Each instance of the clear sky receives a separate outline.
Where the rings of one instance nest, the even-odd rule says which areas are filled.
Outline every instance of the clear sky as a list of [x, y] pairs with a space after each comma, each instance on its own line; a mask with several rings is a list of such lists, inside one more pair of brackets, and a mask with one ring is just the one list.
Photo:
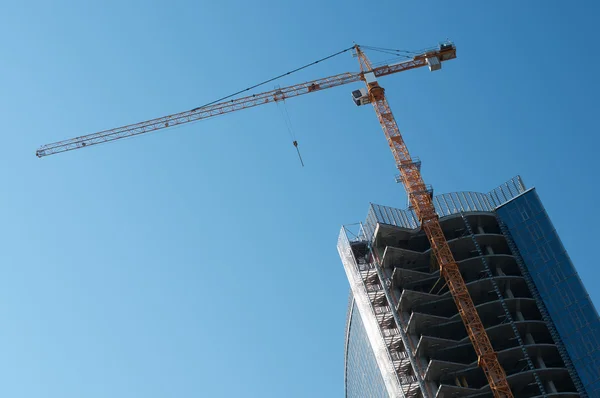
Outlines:
[[[459, 56], [434, 74], [424, 68], [381, 79], [412, 154], [422, 159], [424, 178], [440, 193], [460, 190], [487, 191], [518, 173], [539, 193], [595, 303], [599, 305], [597, 256], [599, 215], [598, 160], [598, 99], [597, 2], [515, 1], [414, 2], [316, 1], [60, 1], [2, 2], [0, 14], [0, 106], [2, 117], [0, 265], [0, 395], [8, 397], [104, 398], [159, 397], [342, 397], [344, 331], [348, 285], [335, 247], [340, 225], [364, 220], [369, 202], [401, 207], [407, 203], [402, 187], [394, 183], [395, 167], [372, 108], [355, 106], [349, 97], [356, 84], [287, 101], [287, 108], [307, 167], [301, 168], [277, 105], [269, 105], [145, 136], [37, 160], [34, 154], [39, 145], [192, 108], [351, 46], [353, 41], [367, 45], [412, 50], [431, 46], [448, 38], [455, 40]], [[355, 59], [347, 54], [278, 82], [284, 85], [359, 69]]]

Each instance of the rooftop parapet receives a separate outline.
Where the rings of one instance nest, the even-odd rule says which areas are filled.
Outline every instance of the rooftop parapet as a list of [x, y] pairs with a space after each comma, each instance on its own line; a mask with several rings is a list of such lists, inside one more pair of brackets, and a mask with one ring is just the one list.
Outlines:
[[[457, 192], [438, 195], [433, 197], [433, 201], [436, 211], [440, 218], [464, 212], [492, 212], [498, 207], [526, 191], [526, 188], [520, 176], [516, 176], [487, 193], [471, 192]], [[419, 222], [413, 209], [409, 208], [404, 210], [371, 203], [366, 220], [361, 227], [363, 236], [359, 237], [367, 240], [372, 237], [378, 223], [396, 226], [401, 228], [412, 229], [417, 229], [419, 226]]]

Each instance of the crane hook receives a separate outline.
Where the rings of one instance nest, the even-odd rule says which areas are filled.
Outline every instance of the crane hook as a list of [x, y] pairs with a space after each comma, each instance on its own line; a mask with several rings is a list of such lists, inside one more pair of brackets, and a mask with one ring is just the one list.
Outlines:
[[295, 140], [294, 139], [293, 144], [297, 151], [302, 167], [304, 167], [304, 165], [298, 146], [298, 142]]

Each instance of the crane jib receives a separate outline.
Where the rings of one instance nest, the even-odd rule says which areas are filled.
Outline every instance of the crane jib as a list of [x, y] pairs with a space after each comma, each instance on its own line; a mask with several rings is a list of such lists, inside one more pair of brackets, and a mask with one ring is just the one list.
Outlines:
[[[167, 128], [208, 118], [236, 111], [331, 88], [363, 80], [363, 72], [356, 73], [344, 73], [295, 85], [248, 96], [225, 101], [162, 117], [138, 123], [98, 132], [48, 144], [42, 146], [35, 152], [39, 158], [54, 154], [74, 150]], [[377, 67], [372, 70], [375, 76], [379, 77], [427, 65], [426, 58], [431, 57], [436, 57], [442, 62], [456, 57], [456, 48], [452, 46], [422, 53], [405, 62]]]

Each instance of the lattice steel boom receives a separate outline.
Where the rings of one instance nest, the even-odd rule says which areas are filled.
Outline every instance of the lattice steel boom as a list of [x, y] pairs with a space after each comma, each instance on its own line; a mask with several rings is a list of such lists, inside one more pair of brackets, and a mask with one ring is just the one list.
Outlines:
[[[297, 96], [359, 81], [363, 79], [363, 72], [356, 73], [345, 73], [253, 95], [225, 101], [146, 121], [86, 135], [41, 146], [36, 152], [37, 157], [42, 157], [112, 141], [171, 127], [208, 118]], [[455, 58], [455, 49], [453, 47], [443, 50], [437, 49], [424, 52], [404, 62], [378, 67], [373, 70], [375, 76], [380, 77], [420, 67], [427, 66], [427, 57], [436, 56], [443, 60]]]
[[420, 171], [419, 164], [413, 161], [406, 146], [386, 98], [382, 87], [368, 74], [372, 69], [371, 64], [365, 55], [358, 46], [355, 46], [364, 80], [367, 85], [370, 101], [373, 105], [390, 147], [401, 176], [402, 182], [409, 197], [410, 202], [430, 242], [432, 249], [440, 268], [440, 272], [445, 279], [467, 331], [478, 358], [478, 363], [484, 372], [495, 397], [502, 398], [513, 397], [504, 370], [500, 364], [483, 325], [455, 260], [441, 228], [432, 199], [432, 192], [425, 184]]

